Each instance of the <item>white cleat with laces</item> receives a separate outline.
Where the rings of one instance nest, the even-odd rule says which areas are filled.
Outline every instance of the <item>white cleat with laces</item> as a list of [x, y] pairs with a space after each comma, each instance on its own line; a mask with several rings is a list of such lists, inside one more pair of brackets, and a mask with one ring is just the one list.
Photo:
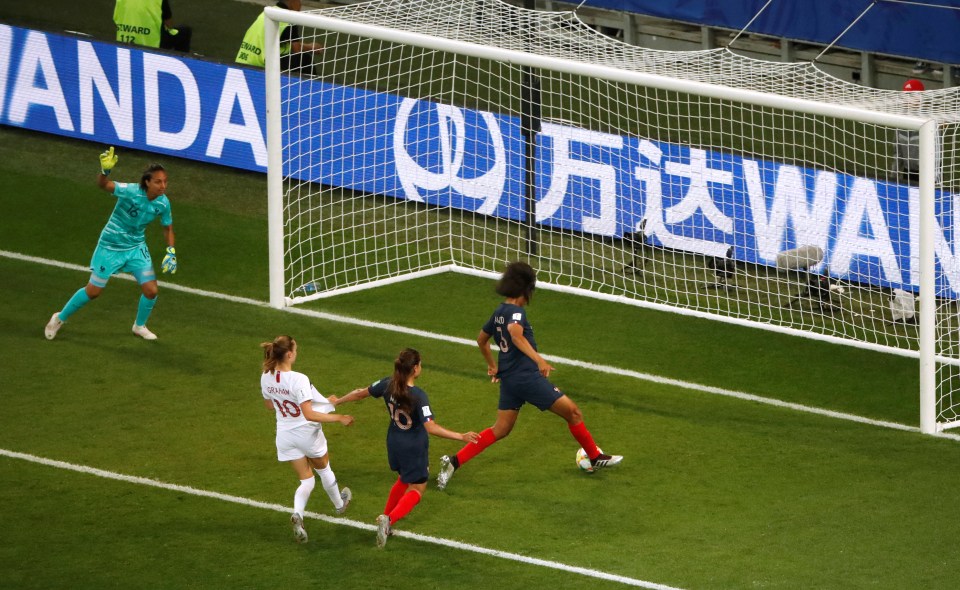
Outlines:
[[53, 340], [56, 336], [58, 331], [63, 326], [63, 321], [60, 320], [59, 313], [54, 313], [45, 327], [44, 332], [45, 337], [49, 340]]
[[601, 453], [595, 459], [591, 460], [592, 466], [594, 471], [604, 468], [618, 466], [622, 461], [624, 456], [616, 455], [609, 455]]
[[385, 514], [381, 514], [376, 518], [377, 528], [377, 539], [376, 543], [378, 548], [384, 548], [388, 538], [392, 533], [390, 521], [390, 517]]
[[437, 479], [437, 486], [439, 490], [444, 490], [455, 472], [455, 468], [452, 463], [451, 458], [447, 455], [443, 455], [440, 460], [440, 467]]
[[290, 520], [295, 538], [298, 543], [306, 543], [308, 540], [308, 536], [303, 525], [303, 520], [302, 516], [296, 513], [292, 513]]
[[152, 341], [153, 340], [157, 340], [158, 337], [153, 333], [145, 326], [139, 326], [134, 324], [132, 328], [132, 332], [136, 335], [146, 340]]
[[337, 515], [341, 515], [345, 513], [352, 499], [352, 493], [350, 489], [346, 487], [341, 489], [340, 497], [343, 501], [342, 507], [334, 509]]

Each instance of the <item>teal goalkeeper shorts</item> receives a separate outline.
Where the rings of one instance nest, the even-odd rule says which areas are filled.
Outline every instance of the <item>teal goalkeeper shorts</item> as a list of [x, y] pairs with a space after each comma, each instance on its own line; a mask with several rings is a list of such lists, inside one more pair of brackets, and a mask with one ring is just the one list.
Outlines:
[[121, 272], [128, 272], [132, 274], [140, 285], [157, 279], [153, 268], [151, 255], [145, 243], [135, 248], [121, 251], [108, 249], [98, 245], [93, 254], [90, 265], [92, 273], [90, 279], [90, 283], [101, 288], [105, 287], [110, 277], [114, 274]]

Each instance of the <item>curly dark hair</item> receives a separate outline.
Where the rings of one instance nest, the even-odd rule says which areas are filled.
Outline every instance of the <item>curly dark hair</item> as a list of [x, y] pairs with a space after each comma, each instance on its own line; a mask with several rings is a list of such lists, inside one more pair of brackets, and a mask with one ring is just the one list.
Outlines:
[[516, 261], [509, 264], [504, 271], [502, 276], [497, 283], [495, 289], [499, 295], [510, 298], [518, 298], [522, 296], [530, 303], [536, 284], [536, 272], [528, 263], [521, 261]]

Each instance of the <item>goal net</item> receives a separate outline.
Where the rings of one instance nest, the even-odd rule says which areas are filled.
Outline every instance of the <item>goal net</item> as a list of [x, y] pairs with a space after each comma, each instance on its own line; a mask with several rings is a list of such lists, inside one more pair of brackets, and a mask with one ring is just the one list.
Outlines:
[[[595, 32], [572, 13], [529, 11], [495, 0], [378, 0], [304, 13], [267, 8], [267, 81], [272, 305], [281, 306], [446, 270], [495, 277], [509, 260], [526, 259], [537, 269], [544, 287], [919, 358], [922, 395], [921, 430], [932, 433], [960, 421], [960, 274], [957, 133], [960, 120], [960, 95], [956, 89], [916, 92], [881, 91], [838, 80], [813, 65], [752, 60], [727, 49], [671, 53], [631, 46]], [[326, 47], [310, 71], [284, 72], [279, 68], [277, 26], [291, 22], [302, 40]]]

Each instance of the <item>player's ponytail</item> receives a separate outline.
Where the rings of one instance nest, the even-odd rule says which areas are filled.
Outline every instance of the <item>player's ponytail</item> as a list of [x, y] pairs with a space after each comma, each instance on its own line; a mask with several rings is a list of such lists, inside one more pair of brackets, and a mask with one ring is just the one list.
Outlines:
[[394, 373], [388, 388], [388, 393], [394, 401], [398, 407], [408, 413], [412, 411], [413, 405], [413, 400], [408, 383], [410, 377], [421, 362], [421, 358], [420, 354], [416, 349], [408, 348], [400, 352], [394, 363]]
[[261, 347], [264, 351], [263, 372], [275, 372], [277, 366], [284, 360], [287, 353], [293, 351], [296, 345], [295, 340], [290, 336], [286, 335], [282, 335], [275, 338], [274, 341], [261, 343]]

